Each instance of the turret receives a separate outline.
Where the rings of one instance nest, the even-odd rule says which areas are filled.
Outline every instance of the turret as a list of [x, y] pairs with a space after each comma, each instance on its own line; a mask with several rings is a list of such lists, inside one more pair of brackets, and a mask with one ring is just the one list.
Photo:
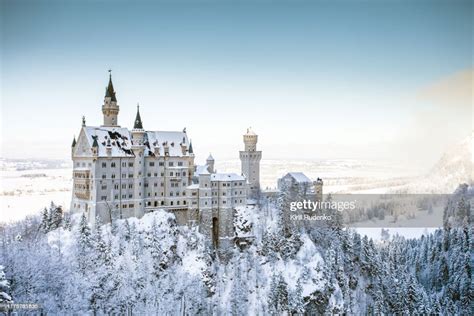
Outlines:
[[93, 156], [98, 156], [98, 151], [99, 147], [98, 142], [97, 140], [98, 136], [92, 136], [93, 140], [92, 148], [92, 152]]
[[77, 143], [76, 140], [75, 136], [74, 136], [71, 148], [71, 155], [73, 158], [74, 150], [75, 148]]
[[243, 136], [245, 148], [245, 151], [256, 151], [256, 146], [258, 139], [258, 135], [257, 135], [253, 132], [251, 128], [248, 128], [246, 134], [244, 135]]
[[214, 166], [215, 161], [211, 154], [209, 154], [208, 158], [206, 160], [207, 169], [209, 173], [215, 173]]
[[323, 181], [322, 179], [318, 177], [316, 181], [313, 182], [315, 195], [315, 200], [318, 201], [322, 201], [323, 189]]
[[144, 181], [145, 165], [144, 153], [145, 147], [144, 143], [145, 135], [146, 134], [144, 130], [139, 110], [139, 105], [137, 105], [137, 112], [136, 117], [134, 123], [134, 127], [131, 132], [132, 136], [132, 149], [135, 157], [134, 164], [134, 216], [140, 218], [144, 215], [145, 204], [144, 206], [145, 185]]
[[116, 94], [113, 85], [111, 77], [111, 70], [109, 70], [109, 82], [106, 91], [104, 99], [104, 103], [102, 107], [103, 117], [103, 126], [118, 126], [118, 119], [119, 107], [117, 104]]

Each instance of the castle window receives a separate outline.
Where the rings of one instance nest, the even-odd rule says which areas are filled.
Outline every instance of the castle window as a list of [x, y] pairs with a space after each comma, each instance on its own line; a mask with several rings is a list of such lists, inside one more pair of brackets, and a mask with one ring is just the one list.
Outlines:
[[164, 201], [161, 201], [161, 205], [164, 205]]
[[132, 198], [132, 194], [129, 194], [129, 198]]
[[133, 184], [130, 183], [129, 185], [129, 189], [132, 189], [133, 188]]
[[126, 162], [122, 162], [122, 167], [126, 167], [127, 166]]
[[156, 207], [158, 206], [158, 202], [156, 200], [154, 203], [155, 208]]
[[115, 168], [116, 165], [115, 162], [112, 162], [111, 165], [112, 168]]
[[178, 172], [177, 171], [176, 176], [180, 176], [180, 173]]
[[101, 196], [101, 200], [104, 201], [107, 199], [107, 196]]
[[122, 184], [122, 189], [126, 189], [126, 184]]
[[106, 163], [104, 161], [102, 164], [102, 168], [106, 168]]
[[119, 197], [119, 195], [117, 193], [114, 197], [114, 199], [118, 199]]
[[129, 164], [129, 167], [133, 167], [133, 162], [129, 162], [128, 166]]
[[127, 208], [127, 206], [128, 205], [124, 204], [123, 203], [122, 208]]
[[184, 199], [183, 204], [186, 205], [186, 200], [185, 201]]
[[174, 195], [172, 191], [170, 192], [170, 196], [173, 196]]
[[112, 174], [112, 179], [116, 178], [115, 177], [115, 174]]
[[177, 205], [180, 205], [180, 201], [177, 201]]
[[126, 199], [126, 194], [123, 194], [122, 197], [122, 199]]
[[129, 208], [133, 208], [134, 206], [134, 204], [129, 204]]
[[147, 206], [151, 206], [151, 202], [149, 200], [147, 203]]
[[174, 174], [173, 172], [170, 172], [170, 173], [171, 178]]
[[133, 174], [130, 173], [129, 176], [129, 178], [133, 178]]
[[164, 162], [159, 162], [159, 166], [164, 166]]
[[178, 164], [178, 166], [183, 166], [183, 162], [181, 161], [179, 161]]
[[174, 163], [170, 161], [168, 164], [169, 167], [173, 167], [174, 165]]
[[106, 190], [107, 188], [107, 186], [106, 185], [102, 185], [101, 189], [102, 187], [102, 190]]
[[151, 177], [151, 173], [148, 173], [147, 176], [150, 177]]
[[158, 175], [158, 173], [154, 173], [154, 176], [157, 177]]
[[183, 172], [183, 176], [186, 176], [186, 172]]
[[226, 201], [222, 201], [224, 205], [225, 203], [226, 205]]
[[149, 162], [149, 166], [152, 167], [155, 165], [154, 162]]
[[157, 183], [155, 181], [154, 186], [155, 187], [157, 187]]
[[106, 174], [103, 174], [102, 177], [102, 179], [106, 179]]
[[164, 183], [162, 181], [161, 183], [161, 187], [164, 187]]
[[173, 206], [173, 201], [172, 202], [171, 200], [170, 205]]

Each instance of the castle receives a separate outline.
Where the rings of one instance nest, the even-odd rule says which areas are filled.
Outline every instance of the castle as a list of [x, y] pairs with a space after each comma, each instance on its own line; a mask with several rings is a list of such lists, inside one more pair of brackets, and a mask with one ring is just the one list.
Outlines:
[[195, 165], [193, 147], [185, 128], [181, 131], [148, 131], [144, 129], [138, 106], [132, 131], [118, 125], [119, 107], [110, 74], [102, 108], [103, 118], [103, 126], [87, 126], [84, 116], [78, 138], [73, 140], [71, 151], [73, 163], [73, 190], [71, 204], [71, 211], [84, 213], [93, 226], [97, 217], [104, 223], [109, 223], [115, 220], [133, 217], [140, 218], [146, 213], [161, 209], [174, 213], [179, 225], [197, 225], [201, 231], [216, 248], [224, 248], [232, 245], [234, 237], [233, 216], [235, 208], [247, 205], [248, 198], [258, 197], [260, 190], [260, 162], [262, 154], [257, 148], [258, 137], [250, 128], [243, 137], [245, 148], [240, 153], [242, 175], [231, 173], [217, 173], [214, 168], [214, 158], [210, 155], [203, 166]]

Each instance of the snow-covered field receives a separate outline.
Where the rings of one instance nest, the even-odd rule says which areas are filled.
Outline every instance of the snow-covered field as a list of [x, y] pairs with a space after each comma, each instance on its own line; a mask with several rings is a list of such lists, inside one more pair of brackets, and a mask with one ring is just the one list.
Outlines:
[[68, 209], [71, 197], [72, 179], [72, 170], [63, 168], [61, 169], [41, 169], [23, 170], [19, 171], [15, 170], [4, 170], [0, 171], [0, 204], [1, 208], [0, 217], [0, 222], [14, 221], [22, 219], [29, 214], [37, 213], [54, 201], [55, 204], [63, 206]]
[[[423, 181], [422, 177], [423, 171], [399, 165], [371, 161], [340, 159], [316, 160], [279, 160], [263, 159], [261, 163], [261, 184], [263, 189], [275, 189], [278, 178], [291, 171], [298, 171], [303, 172], [312, 179], [319, 177], [324, 180], [324, 193], [345, 193], [378, 194], [403, 190]], [[55, 204], [63, 206], [67, 211], [70, 203], [72, 183], [72, 173], [70, 165], [67, 161], [9, 161], [0, 159], [0, 203], [1, 207], [0, 222], [5, 222], [19, 220], [30, 214], [39, 212], [53, 200]], [[240, 162], [237, 158], [232, 160], [216, 161], [216, 168], [218, 172], [233, 172], [240, 173]], [[434, 185], [430, 182], [430, 188]]]

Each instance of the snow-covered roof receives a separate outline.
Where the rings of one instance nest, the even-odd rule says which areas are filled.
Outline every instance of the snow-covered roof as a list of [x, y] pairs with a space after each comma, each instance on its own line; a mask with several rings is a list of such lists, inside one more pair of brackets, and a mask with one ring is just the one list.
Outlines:
[[[134, 156], [132, 148], [132, 134], [127, 128], [117, 127], [100, 127], [86, 126], [84, 130], [88, 141], [91, 146], [94, 142], [94, 138], [97, 138], [98, 150], [98, 157], [107, 156], [106, 148], [109, 138], [112, 151], [110, 156], [117, 157], [127, 157]], [[183, 153], [181, 146], [183, 143], [188, 149], [189, 143], [186, 132], [162, 131], [145, 131], [145, 140], [144, 144], [149, 149], [145, 151], [145, 156], [155, 156], [155, 147], [158, 147], [159, 153], [160, 155], [164, 155], [164, 147], [167, 145], [169, 149], [169, 156], [178, 157], [187, 156], [188, 152]]]
[[208, 165], [197, 165], [196, 168], [195, 175], [205, 174], [209, 174], [208, 169]]
[[134, 156], [133, 152], [131, 149], [131, 134], [127, 128], [115, 127], [98, 127], [88, 126], [84, 128], [85, 134], [90, 146], [92, 146], [94, 142], [94, 137], [97, 141], [98, 147], [98, 157], [107, 156], [106, 147], [108, 138], [110, 139], [111, 151], [111, 155], [115, 157], [123, 157]]
[[169, 148], [169, 156], [182, 157], [180, 156], [188, 156], [187, 151], [184, 155], [181, 146], [182, 144], [189, 148], [189, 142], [186, 133], [179, 131], [175, 132], [171, 131], [147, 131], [146, 134], [147, 140], [146, 138], [145, 143], [152, 153], [154, 153], [155, 146], [159, 148], [159, 154], [164, 156], [164, 146], [167, 144]]
[[288, 174], [283, 177], [290, 176], [298, 183], [312, 183], [311, 179], [307, 177], [304, 173], [300, 172], [289, 172]]
[[245, 177], [242, 176], [235, 173], [216, 173], [211, 175], [211, 181], [245, 181]]
[[255, 132], [253, 131], [251, 127], [250, 126], [247, 130], [246, 135], [252, 136], [256, 136]]

